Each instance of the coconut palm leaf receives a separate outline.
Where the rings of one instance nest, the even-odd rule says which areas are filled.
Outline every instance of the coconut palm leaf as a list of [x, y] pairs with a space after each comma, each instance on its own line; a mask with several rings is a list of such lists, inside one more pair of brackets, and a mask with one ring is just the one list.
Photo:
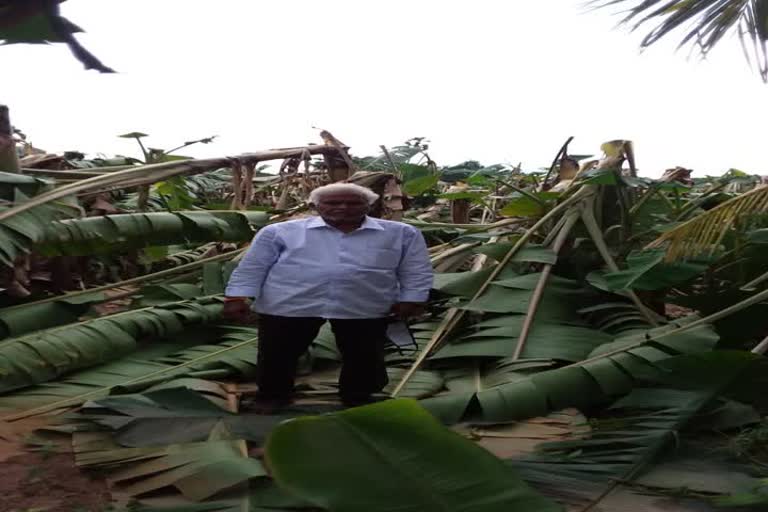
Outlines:
[[282, 424], [269, 435], [265, 453], [273, 478], [288, 491], [320, 507], [338, 512], [367, 511], [373, 512], [394, 511], [443, 512], [469, 510], [478, 512], [503, 510], [516, 511], [551, 511], [562, 510], [556, 504], [534, 493], [515, 474], [505, 470], [503, 462], [481, 448], [442, 426], [413, 400], [397, 399], [322, 416], [298, 418]]
[[668, 244], [666, 251], [666, 261], [673, 261], [689, 259], [707, 252], [709, 256], [713, 255], [720, 247], [722, 241], [726, 235], [734, 229], [737, 221], [748, 221], [750, 216], [768, 211], [768, 186], [763, 185], [727, 201], [671, 229], [649, 244], [645, 249], [658, 248]]
[[761, 0], [593, 0], [589, 3], [597, 8], [616, 6], [628, 6], [628, 12], [622, 22], [632, 24], [634, 29], [649, 23], [657, 24], [643, 39], [641, 45], [647, 48], [672, 32], [685, 27], [686, 32], [679, 45], [693, 44], [704, 57], [715, 47], [726, 34], [736, 32], [740, 37], [747, 59], [751, 64], [750, 49], [763, 79], [768, 81], [768, 62], [766, 58], [766, 44], [768, 40], [768, 6]]

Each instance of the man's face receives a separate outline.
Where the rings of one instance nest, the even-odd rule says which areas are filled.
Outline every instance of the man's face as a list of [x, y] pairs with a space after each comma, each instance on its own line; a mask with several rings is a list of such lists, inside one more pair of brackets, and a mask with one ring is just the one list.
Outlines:
[[365, 217], [369, 210], [369, 206], [366, 200], [362, 196], [352, 193], [341, 192], [339, 193], [330, 193], [323, 196], [318, 202], [316, 208], [321, 217], [328, 223], [349, 224], [359, 222]]

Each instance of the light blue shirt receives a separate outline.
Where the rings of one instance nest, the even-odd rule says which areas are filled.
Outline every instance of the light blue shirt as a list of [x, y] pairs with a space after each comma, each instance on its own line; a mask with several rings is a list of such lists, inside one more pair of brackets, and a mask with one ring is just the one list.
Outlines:
[[253, 310], [262, 313], [287, 317], [358, 318], [381, 318], [387, 316], [392, 305], [398, 302], [426, 302], [432, 285], [433, 273], [425, 241], [419, 230], [407, 224], [367, 217], [357, 230], [345, 233], [329, 225], [319, 216], [268, 225], [257, 232], [250, 247], [231, 276], [225, 292], [227, 296], [254, 297]]

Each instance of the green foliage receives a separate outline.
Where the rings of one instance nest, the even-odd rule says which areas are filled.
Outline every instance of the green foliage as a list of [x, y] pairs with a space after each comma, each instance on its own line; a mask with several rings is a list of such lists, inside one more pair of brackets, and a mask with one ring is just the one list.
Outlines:
[[428, 399], [423, 402], [426, 408], [445, 421], [457, 421], [463, 418], [487, 422], [510, 421], [545, 415], [551, 411], [569, 407], [585, 408], [607, 403], [630, 391], [638, 380], [656, 376], [661, 370], [658, 364], [675, 355], [698, 353], [709, 351], [716, 345], [718, 338], [711, 328], [704, 326], [681, 332], [678, 327], [671, 325], [649, 330], [623, 334], [612, 342], [599, 345], [585, 360], [564, 367], [523, 376], [506, 368], [504, 383], [487, 389], [479, 389], [472, 392]]
[[0, 342], [0, 392], [6, 392], [53, 380], [71, 372], [105, 363], [133, 352], [137, 347], [138, 340], [150, 337], [165, 337], [182, 332], [186, 325], [207, 323], [216, 319], [222, 310], [221, 301], [203, 298], [193, 302], [170, 304], [159, 307], [142, 309], [90, 320], [49, 330], [40, 331], [17, 338], [10, 338]]
[[424, 194], [434, 188], [437, 184], [439, 180], [439, 177], [435, 175], [426, 175], [428, 176], [423, 176], [406, 181], [403, 186], [403, 191], [407, 194], [413, 196], [418, 196]]
[[519, 196], [506, 204], [499, 212], [502, 215], [508, 217], [531, 217], [540, 216], [544, 211], [544, 207], [542, 202], [538, 202], [526, 196]]
[[267, 462], [277, 483], [290, 492], [318, 506], [339, 512], [378, 511], [422, 512], [473, 511], [558, 511], [560, 507], [535, 493], [497, 458], [459, 435], [444, 428], [413, 401], [401, 399], [383, 402], [329, 415], [299, 418], [280, 425], [269, 437], [266, 447]]
[[669, 288], [691, 280], [700, 275], [707, 270], [708, 266], [704, 263], [685, 262], [665, 263], [665, 253], [662, 249], [652, 251], [634, 252], [627, 256], [626, 262], [629, 268], [618, 272], [607, 273], [602, 276], [607, 287], [610, 291], [631, 289], [638, 290], [656, 290]]
[[[153, 385], [181, 377], [200, 378], [221, 378], [232, 376], [250, 378], [255, 375], [257, 352], [255, 344], [256, 334], [254, 329], [230, 327], [220, 330], [206, 330], [199, 324], [193, 324], [194, 328], [171, 334], [170, 338], [143, 345], [123, 356], [116, 353], [107, 354], [109, 363], [71, 373], [55, 381], [40, 384], [0, 396], [0, 409], [14, 411], [48, 407], [57, 404], [64, 406], [76, 405], [86, 400], [97, 399], [116, 391], [138, 391]], [[202, 335], [202, 341], [195, 335]]]
[[183, 213], [161, 212], [120, 214], [64, 220], [57, 222], [41, 224], [31, 222], [19, 225], [19, 215], [5, 221], [8, 226], [5, 237], [0, 239], [0, 255], [11, 253], [26, 245], [35, 245], [37, 250], [47, 255], [82, 255], [114, 252], [133, 248], [207, 242], [212, 240], [221, 241], [246, 241], [251, 239], [254, 233], [252, 226], [260, 227], [266, 224], [269, 215], [261, 212], [236, 212], [188, 211]]

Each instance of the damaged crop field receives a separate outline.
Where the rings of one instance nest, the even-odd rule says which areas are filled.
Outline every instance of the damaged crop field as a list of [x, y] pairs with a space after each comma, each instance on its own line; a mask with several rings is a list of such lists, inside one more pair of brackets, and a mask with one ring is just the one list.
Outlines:
[[[0, 288], [0, 509], [7, 511], [410, 511], [655, 511], [764, 510], [768, 505], [768, 358], [768, 188], [763, 179], [733, 169], [719, 177], [691, 177], [691, 171], [677, 166], [655, 180], [638, 175], [631, 141], [608, 141], [590, 155], [572, 154], [570, 139], [556, 151], [550, 168], [533, 170], [470, 161], [451, 166], [432, 160], [426, 140], [416, 138], [364, 157], [324, 130], [317, 144], [208, 159], [185, 158], [185, 147], [216, 142], [209, 137], [166, 150], [148, 148], [150, 136], [136, 132], [122, 135], [135, 140], [143, 158], [85, 159], [81, 153], [48, 154], [11, 131], [6, 108], [0, 142]], [[329, 328], [323, 328], [301, 363], [296, 403], [274, 415], [251, 410], [259, 333], [254, 324], [236, 325], [222, 320], [224, 286], [255, 233], [268, 224], [312, 214], [306, 198], [314, 187], [348, 181], [370, 188], [381, 196], [370, 215], [416, 225], [427, 240], [436, 279], [425, 314], [410, 322], [416, 345], [388, 347], [389, 400], [347, 409], [336, 399], [340, 356]]]

